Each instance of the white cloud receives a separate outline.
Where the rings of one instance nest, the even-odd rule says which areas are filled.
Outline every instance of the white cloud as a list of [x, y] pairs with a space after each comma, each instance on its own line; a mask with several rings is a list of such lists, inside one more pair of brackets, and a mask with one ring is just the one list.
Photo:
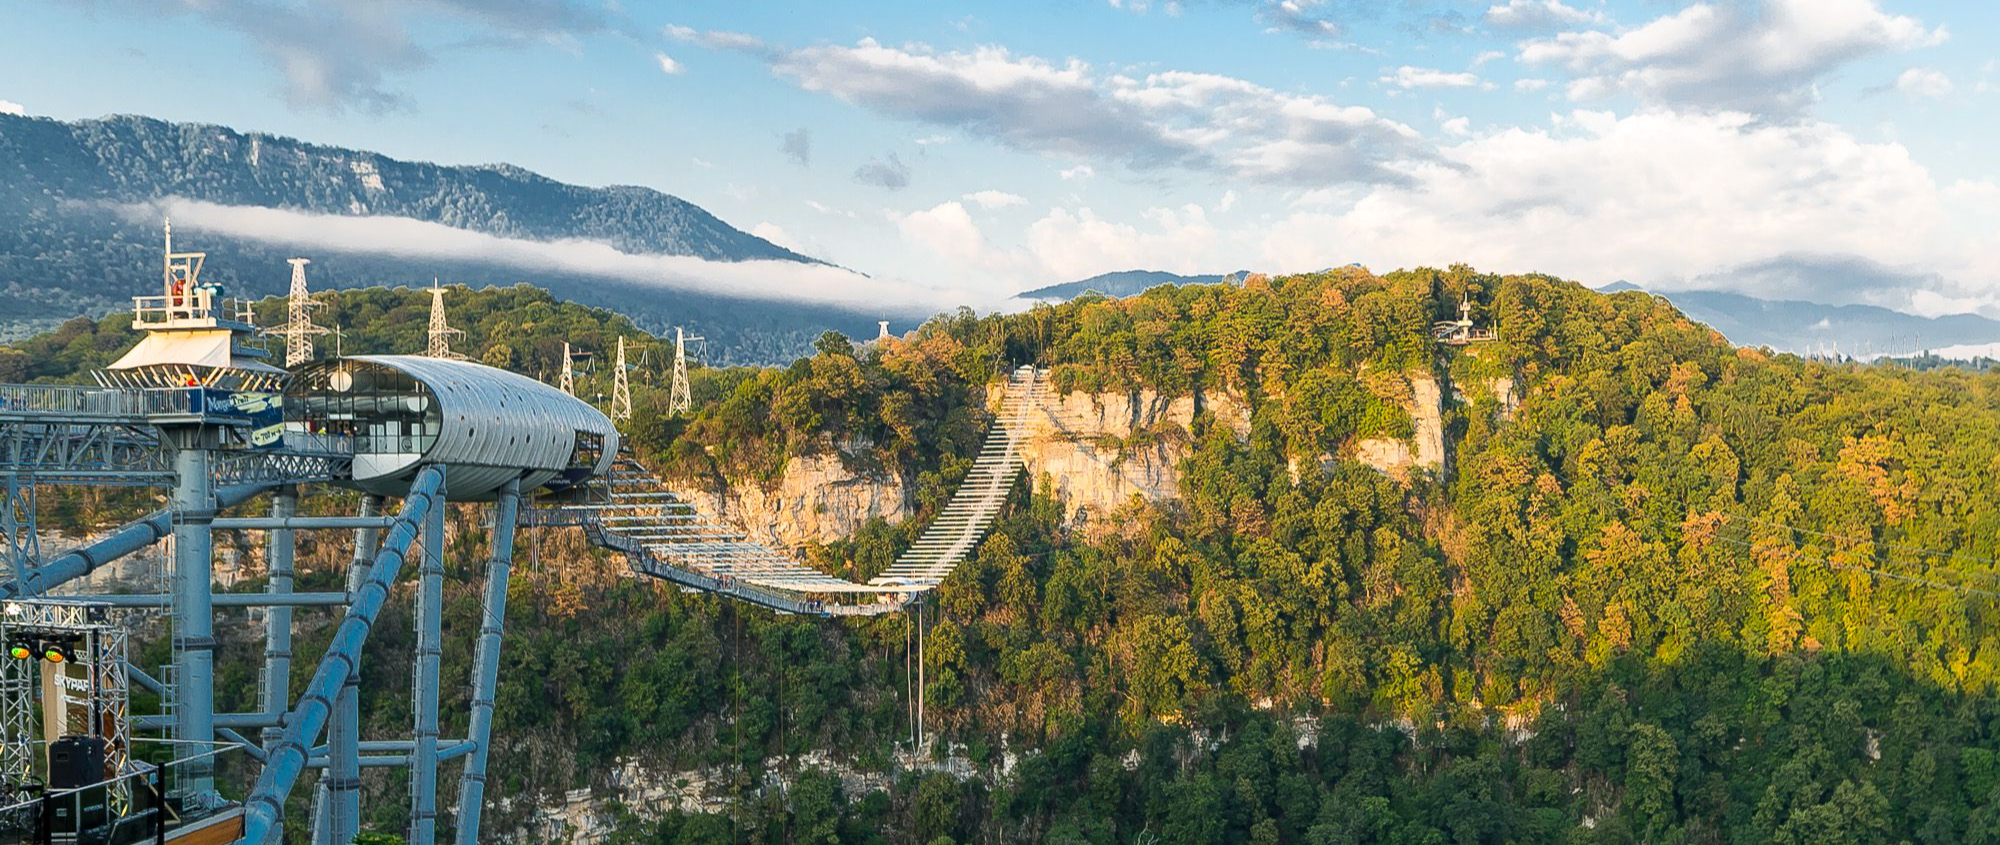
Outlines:
[[1320, 10], [1327, 5], [1327, 0], [1277, 0], [1277, 2], [1265, 2], [1257, 14], [1268, 26], [1267, 32], [1290, 32], [1320, 39], [1338, 37], [1342, 30]]
[[852, 211], [839, 209], [828, 206], [816, 200], [804, 200], [805, 205], [811, 209], [822, 214], [845, 217], [852, 219], [858, 216]]
[[1019, 195], [992, 189], [988, 189], [966, 194], [963, 198], [989, 210], [1025, 205], [1027, 202], [1026, 198]]
[[340, 113], [352, 108], [379, 113], [405, 108], [409, 103], [393, 84], [394, 77], [426, 68], [448, 50], [502, 47], [517, 50], [539, 45], [578, 53], [581, 37], [623, 31], [621, 19], [598, 3], [567, 0], [426, 0], [420, 3], [368, 2], [302, 3], [274, 0], [187, 0], [183, 2], [118, 4], [127, 10], [194, 15], [207, 23], [240, 33], [281, 77], [283, 98], [294, 108]]
[[1088, 179], [1095, 175], [1094, 169], [1086, 164], [1081, 164], [1061, 170], [1059, 174], [1060, 178], [1066, 181], [1070, 181]]
[[1463, 136], [1470, 134], [1470, 123], [1469, 118], [1461, 116], [1444, 120], [1440, 125], [1443, 131], [1450, 135]]
[[1894, 84], [1897, 90], [1912, 97], [1941, 98], [1951, 93], [1953, 85], [1948, 76], [1941, 72], [1933, 69], [1917, 67], [1912, 67], [1900, 73]]
[[1523, 63], [1561, 66], [1575, 75], [1567, 91], [1577, 101], [1627, 93], [1649, 103], [1783, 113], [1796, 113], [1815, 98], [1814, 82], [1843, 63], [1868, 55], [1938, 43], [1947, 36], [1943, 27], [1932, 30], [1914, 18], [1885, 14], [1873, 0], [1746, 0], [1728, 4], [1698, 3], [1616, 35], [1594, 30], [1571, 31], [1523, 43], [1519, 57]]
[[726, 49], [750, 52], [761, 51], [764, 47], [763, 42], [754, 36], [742, 33], [718, 30], [700, 31], [681, 25], [670, 25], [663, 31], [670, 37], [683, 42], [695, 44], [714, 49]]
[[570, 273], [668, 289], [688, 290], [715, 295], [858, 306], [897, 304], [918, 309], [940, 310], [963, 304], [986, 304], [990, 298], [968, 291], [932, 288], [885, 278], [866, 276], [834, 266], [775, 260], [720, 262], [690, 257], [624, 253], [604, 243], [579, 239], [544, 241], [505, 238], [409, 218], [337, 216], [254, 206], [229, 206], [179, 198], [116, 207], [126, 218], [152, 224], [169, 215], [178, 228], [219, 233], [303, 251], [317, 250], [387, 255], [405, 258], [492, 262], [534, 271]]
[[1226, 191], [1219, 201], [1217, 207], [1219, 211], [1228, 212], [1232, 210], [1237, 203], [1239, 198], [1237, 193], [1232, 188]]
[[1470, 66], [1476, 68], [1493, 61], [1506, 57], [1506, 53], [1502, 51], [1493, 50], [1495, 51], [1484, 51], [1476, 55], [1470, 63]]
[[1394, 74], [1381, 77], [1381, 81], [1404, 89], [1433, 88], [1460, 88], [1477, 86], [1481, 81], [1477, 75], [1469, 72], [1450, 72], [1434, 69], [1406, 66], [1399, 67]]
[[897, 219], [898, 228], [906, 240], [923, 247], [950, 261], [964, 263], [974, 263], [980, 261], [987, 251], [984, 236], [962, 204], [956, 201], [947, 201], [927, 210], [912, 212]]
[[822, 45], [792, 50], [758, 48], [752, 52], [770, 62], [775, 73], [807, 90], [824, 93], [884, 115], [969, 132], [1018, 149], [1070, 157], [1088, 157], [1143, 170], [1174, 167], [1273, 182], [1401, 182], [1410, 162], [1428, 159], [1432, 153], [1414, 131], [1365, 107], [1341, 105], [1318, 95], [1283, 93], [1244, 80], [1215, 74], [1163, 71], [1139, 77], [1099, 73], [1076, 58], [1057, 63], [991, 46], [945, 53], [920, 44], [895, 47], [864, 38], [853, 46]]
[[1207, 272], [1220, 236], [1199, 205], [1190, 204], [1177, 208], [1153, 208], [1142, 214], [1146, 227], [1100, 219], [1089, 207], [1073, 211], [1058, 207], [1028, 227], [1026, 248], [1051, 279], [1072, 280], [1118, 270], [1157, 269], [1183, 273]]
[[766, 221], [762, 221], [750, 228], [749, 233], [781, 247], [802, 253], [806, 251], [801, 243], [795, 239], [779, 225]]
[[1565, 4], [1557, 0], [1510, 0], [1504, 4], [1490, 6], [1483, 16], [1483, 20], [1490, 26], [1519, 30], [1540, 29], [1553, 29], [1558, 27], [1605, 23], [1606, 17], [1600, 10], [1585, 11]]
[[[1748, 114], [1653, 111], [1627, 116], [1585, 111], [1558, 116], [1556, 130], [1510, 129], [1474, 137], [1442, 150], [1443, 162], [1421, 168], [1411, 186], [1375, 186], [1343, 209], [1299, 210], [1269, 226], [1261, 258], [1277, 269], [1309, 269], [1358, 261], [1377, 268], [1464, 261], [1493, 272], [1544, 271], [1597, 284], [1627, 278], [1664, 289], [1705, 276], [1726, 285], [1741, 270], [1740, 290], [1908, 307], [1980, 296], [2000, 303], [2000, 266], [1974, 227], [1953, 231], [1954, 215], [1926, 170], [1900, 144], [1863, 142], [1837, 126], [1815, 120], [1775, 125]], [[1840, 267], [1841, 273], [1809, 273], [1813, 267]]]
[[713, 162], [699, 157], [694, 157], [690, 160], [692, 164], [702, 169], [712, 169], [716, 166]]
[[21, 116], [26, 114], [26, 109], [21, 104], [5, 100], [0, 100], [0, 114], [5, 114]]
[[660, 70], [664, 73], [671, 75], [682, 73], [683, 68], [677, 61], [663, 52], [655, 52], [654, 58]]
[[1514, 81], [1513, 86], [1516, 90], [1523, 91], [1536, 91], [1545, 88], [1549, 85], [1549, 80], [1538, 78], [1523, 78]]

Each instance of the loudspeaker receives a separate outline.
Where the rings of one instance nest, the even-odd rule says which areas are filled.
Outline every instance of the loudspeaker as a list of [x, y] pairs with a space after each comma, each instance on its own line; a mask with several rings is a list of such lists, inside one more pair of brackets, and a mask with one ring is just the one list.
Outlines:
[[51, 790], [74, 789], [104, 780], [107, 751], [106, 741], [99, 737], [72, 735], [59, 738], [49, 746], [50, 766], [48, 785]]

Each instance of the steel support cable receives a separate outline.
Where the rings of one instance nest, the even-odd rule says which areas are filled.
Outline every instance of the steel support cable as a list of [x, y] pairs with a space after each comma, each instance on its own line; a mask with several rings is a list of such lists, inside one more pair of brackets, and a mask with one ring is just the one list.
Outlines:
[[309, 746], [325, 727], [332, 708], [332, 699], [346, 680], [386, 599], [421, 522], [435, 505], [445, 476], [442, 467], [428, 466], [418, 473], [400, 512], [372, 566], [368, 578], [355, 593], [354, 599], [294, 709], [286, 716], [284, 737], [270, 751], [270, 757], [245, 803], [245, 833], [241, 843], [261, 845], [272, 840], [281, 827], [283, 803], [308, 763]]

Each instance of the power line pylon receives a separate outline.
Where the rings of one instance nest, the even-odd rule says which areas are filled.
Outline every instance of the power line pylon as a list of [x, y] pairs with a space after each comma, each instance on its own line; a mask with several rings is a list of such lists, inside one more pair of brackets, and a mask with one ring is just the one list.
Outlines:
[[574, 395], [573, 358], [570, 346], [566, 340], [563, 344], [563, 351], [559, 384], [559, 388], [566, 394]]
[[632, 417], [632, 403], [629, 387], [625, 340], [621, 335], [617, 343], [611, 417], [615, 420], [624, 421]]
[[670, 392], [669, 411], [671, 415], [684, 415], [691, 410], [691, 399], [686, 364], [686, 345], [688, 341], [703, 342], [704, 337], [685, 334], [684, 329], [677, 327], [673, 376]]
[[292, 275], [288, 301], [288, 319], [285, 327], [271, 332], [286, 337], [285, 366], [289, 369], [311, 361], [314, 355], [313, 336], [328, 333], [328, 329], [314, 324], [311, 319], [311, 311], [323, 305], [310, 297], [305, 277], [305, 265], [311, 262], [305, 258], [293, 258], [288, 260], [292, 267]]
[[452, 336], [462, 336], [465, 332], [448, 326], [443, 299], [444, 292], [435, 279], [431, 291], [432, 301], [429, 321], [427, 355], [434, 358], [463, 358], [450, 350], [449, 341]]

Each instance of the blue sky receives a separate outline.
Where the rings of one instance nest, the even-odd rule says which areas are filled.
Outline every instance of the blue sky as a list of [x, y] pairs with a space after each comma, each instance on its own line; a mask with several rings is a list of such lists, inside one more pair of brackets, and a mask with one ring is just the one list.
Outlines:
[[1837, 0], [1738, 0], [1704, 3], [1574, 0], [1329, 0], [814, 3], [651, 4], [548, 0], [99, 0], [89, 3], [11, 2], [0, 8], [0, 108], [73, 120], [120, 112], [210, 122], [444, 163], [511, 162], [572, 183], [646, 185], [687, 198], [742, 228], [895, 284], [991, 304], [1020, 289], [1121, 269], [1302, 271], [1359, 260], [1377, 270], [1461, 261], [1494, 271], [1544, 271], [1598, 285], [1624, 278], [1657, 288], [1706, 287], [1934, 312], [2000, 309], [2000, 74], [1994, 63], [2000, 4]]

